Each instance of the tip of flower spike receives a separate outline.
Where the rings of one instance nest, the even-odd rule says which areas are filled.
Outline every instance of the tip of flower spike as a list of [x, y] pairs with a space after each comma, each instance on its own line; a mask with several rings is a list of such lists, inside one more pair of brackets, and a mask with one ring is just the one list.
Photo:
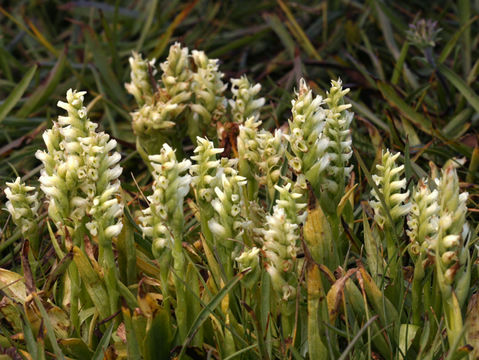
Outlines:
[[299, 82], [299, 84], [298, 95], [301, 96], [305, 94], [311, 90], [307, 84], [306, 80], [303, 78], [301, 78]]

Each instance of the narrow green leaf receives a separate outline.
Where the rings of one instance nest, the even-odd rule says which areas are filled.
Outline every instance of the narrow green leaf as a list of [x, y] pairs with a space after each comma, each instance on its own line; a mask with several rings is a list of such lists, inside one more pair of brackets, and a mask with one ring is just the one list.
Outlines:
[[444, 47], [437, 61], [439, 64], [444, 62], [450, 54], [454, 48], [457, 42], [460, 38], [463, 33], [467, 28], [471, 26], [471, 24], [479, 18], [479, 16], [475, 16], [468, 21], [464, 24], [461, 27], [450, 39]]
[[67, 355], [72, 357], [76, 359], [90, 359], [93, 353], [89, 348], [87, 344], [80, 338], [68, 338], [66, 339], [59, 339], [59, 343]]
[[40, 106], [50, 99], [50, 97], [53, 92], [57, 87], [61, 79], [66, 62], [66, 53], [62, 52], [59, 57], [57, 62], [51, 71], [46, 83], [39, 87], [33, 92], [20, 109], [16, 114], [17, 117], [22, 118], [27, 117], [31, 112], [36, 110]]
[[172, 324], [170, 322], [170, 317], [165, 309], [160, 309], [156, 314], [145, 337], [144, 346], [144, 356], [145, 360], [164, 359], [170, 358], [170, 353], [172, 349], [173, 345], [174, 336]]
[[101, 318], [104, 319], [110, 315], [110, 307], [108, 294], [101, 279], [90, 263], [88, 259], [81, 249], [75, 246], [73, 249], [74, 261], [78, 269], [78, 271], [84, 283], [88, 293], [91, 299], [97, 308]]
[[366, 215], [363, 210], [363, 219], [364, 241], [367, 262], [369, 271], [376, 284], [379, 284], [381, 280], [380, 275], [384, 274], [384, 260], [380, 253], [382, 253], [379, 242], [372, 232]]
[[379, 127], [383, 130], [387, 132], [391, 131], [390, 130], [387, 124], [375, 115], [376, 114], [372, 111], [366, 106], [349, 98], [345, 98], [345, 101], [352, 104], [353, 108], [353, 110], [357, 112], [363, 116], [374, 124]]
[[198, 315], [195, 321], [188, 332], [187, 336], [184, 342], [183, 342], [181, 351], [178, 357], [180, 359], [182, 359], [185, 353], [187, 347], [193, 339], [196, 333], [201, 326], [212, 313], [221, 302], [224, 297], [232, 290], [245, 275], [246, 271], [244, 271], [238, 274], [225, 285], [206, 306]]
[[[161, 36], [157, 45], [150, 56], [152, 58], [156, 58], [161, 56], [167, 45], [170, 41], [174, 31], [184, 20], [197, 4], [199, 0], [194, 0], [186, 5], [183, 9], [174, 19]], [[174, 2], [170, 2], [171, 5], [174, 5]]]
[[[394, 37], [394, 32], [390, 22], [394, 21], [398, 21], [399, 17], [393, 15], [383, 2], [378, 0], [373, 0], [376, 6], [375, 8], [380, 27], [382, 31], [386, 45], [396, 61], [398, 62], [400, 56], [400, 52]], [[410, 83], [413, 88], [417, 88], [418, 84], [415, 75], [410, 71], [406, 65], [404, 65], [403, 69], [406, 80]]]
[[246, 352], [255, 348], [259, 345], [256, 344], [253, 344], [238, 351], [230, 355], [223, 359], [226, 360], [231, 360]]
[[91, 359], [94, 360], [102, 360], [105, 358], [104, 353], [109, 344], [110, 340], [113, 330], [114, 324], [112, 323], [103, 335]]
[[144, 42], [148, 34], [156, 14], [157, 4], [158, 6], [158, 0], [153, 0], [155, 1], [149, 1], [148, 3], [149, 7], [147, 12], [145, 13], [146, 17], [145, 21], [144, 21], [141, 33], [136, 46], [136, 52], [141, 51]]
[[460, 112], [456, 115], [446, 124], [442, 130], [442, 134], [447, 138], [453, 138], [453, 139], [457, 138], [466, 124], [467, 129], [470, 124], [468, 121], [470, 119], [474, 112], [472, 108], [467, 107]]
[[128, 359], [140, 360], [142, 358], [139, 345], [137, 336], [134, 329], [131, 316], [129, 309], [122, 307], [122, 312], [125, 326], [127, 343]]
[[117, 282], [118, 290], [120, 294], [120, 295], [125, 301], [129, 308], [134, 309], [138, 307], [139, 307], [137, 299], [131, 292], [128, 287], [123, 284], [119, 279]]
[[43, 339], [35, 339], [31, 326], [27, 316], [26, 316], [22, 310], [22, 325], [24, 337], [27, 349], [29, 353], [32, 357], [34, 359], [44, 358], [44, 352], [43, 355], [38, 343], [39, 341], [43, 341]]
[[38, 296], [39, 295], [33, 294], [33, 298], [42, 316], [43, 320], [47, 333], [47, 335], [49, 339], [55, 354], [58, 359], [65, 359], [63, 354], [57, 342], [57, 340], [55, 336], [54, 330], [50, 321], [50, 319], [41, 301]]
[[475, 110], [479, 113], [479, 97], [473, 90], [470, 86], [468, 86], [466, 82], [449, 68], [445, 66], [440, 64], [438, 68], [442, 74], [446, 77], [448, 81], [452, 83], [456, 88], [466, 99]]
[[7, 98], [0, 106], [0, 124], [4, 119], [19, 101], [26, 90], [32, 79], [37, 69], [37, 65], [30, 68], [20, 82], [13, 90]]
[[370, 326], [377, 320], [378, 316], [379, 315], [375, 315], [359, 330], [355, 336], [348, 345], [338, 360], [344, 360], [348, 358], [348, 355], [352, 350], [357, 341], [361, 338], [362, 335], [367, 329]]
[[391, 80], [391, 84], [395, 85], [398, 83], [401, 72], [402, 72], [405, 61], [408, 51], [409, 47], [409, 43], [406, 41], [403, 45], [402, 49], [396, 62]]
[[104, 83], [111, 91], [114, 98], [122, 104], [126, 104], [127, 102], [126, 96], [124, 91], [112, 69], [110, 63], [109, 65], [108, 57], [95, 34], [91, 31], [86, 30], [84, 33], [87, 41], [88, 46], [93, 56], [95, 66], [97, 67], [100, 74], [103, 79]]
[[295, 42], [279, 18], [276, 15], [268, 14], [264, 15], [267, 23], [272, 29], [280, 39], [288, 53], [289, 57], [294, 60], [295, 54]]
[[425, 117], [421, 114], [417, 112], [402, 99], [391, 86], [387, 84], [382, 82], [378, 82], [378, 87], [383, 95], [386, 101], [392, 106], [396, 108], [407, 118], [412, 122], [421, 130], [425, 132], [432, 136], [433, 132], [432, 126], [430, 120]]
[[[462, 59], [463, 71], [465, 77], [470, 71], [472, 62], [471, 55], [471, 31], [470, 27], [466, 26], [462, 35], [461, 58]], [[458, 0], [458, 13], [461, 25], [465, 25], [469, 22], [469, 18], [471, 14], [471, 0]]]
[[128, 219], [124, 219], [122, 231], [119, 235], [116, 243], [116, 247], [118, 251], [118, 264], [120, 275], [122, 280], [126, 285], [130, 285], [134, 283], [136, 279], [136, 251], [134, 233], [134, 229]]
[[[472, 183], [478, 178], [479, 160], [479, 147], [476, 146], [473, 151], [472, 156], [470, 160], [470, 163], [466, 179], [467, 182]], [[479, 350], [478, 353], [479, 355]]]

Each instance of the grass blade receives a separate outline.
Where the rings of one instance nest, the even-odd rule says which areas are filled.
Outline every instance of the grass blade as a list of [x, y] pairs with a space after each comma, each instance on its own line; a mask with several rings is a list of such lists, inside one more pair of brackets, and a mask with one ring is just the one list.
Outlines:
[[0, 106], [0, 124], [4, 119], [18, 102], [26, 90], [32, 79], [37, 69], [37, 65], [30, 68], [20, 82], [14, 89], [4, 102]]
[[75, 246], [73, 249], [74, 262], [89, 294], [93, 303], [94, 303], [99, 312], [102, 319], [107, 318], [110, 314], [110, 306], [107, 292], [101, 279], [90, 263], [88, 259], [81, 249]]
[[43, 320], [47, 333], [47, 335], [51, 343], [53, 350], [55, 354], [58, 359], [65, 359], [63, 354], [57, 342], [52, 325], [50, 321], [50, 319], [42, 303], [38, 296], [39, 295], [33, 294], [33, 298], [42, 316]]
[[449, 68], [445, 66], [440, 64], [438, 68], [442, 74], [446, 77], [448, 81], [452, 83], [456, 88], [466, 99], [475, 110], [479, 113], [479, 97], [472, 88], [468, 86], [466, 82]]
[[175, 18], [161, 37], [158, 44], [152, 53], [150, 57], [156, 58], [162, 55], [164, 50], [171, 39], [174, 31], [189, 14], [197, 4], [199, 0], [194, 0], [183, 9]]
[[221, 302], [226, 295], [237, 285], [239, 281], [243, 278], [247, 271], [244, 271], [238, 274], [225, 285], [206, 306], [198, 315], [196, 319], [192, 325], [183, 344], [182, 343], [182, 348], [178, 358], [181, 359], [184, 355], [187, 347], [193, 339], [196, 333], [201, 326]]
[[382, 82], [378, 82], [378, 87], [382, 94], [385, 99], [390, 105], [396, 108], [407, 118], [416, 125], [420, 129], [430, 135], [432, 135], [433, 131], [432, 126], [430, 120], [425, 117], [417, 112], [402, 99], [391, 86], [387, 84]]
[[113, 330], [114, 324], [112, 323], [108, 328], [106, 332], [103, 335], [91, 359], [94, 360], [102, 360], [106, 357], [104, 353], [109, 344], [110, 340]]
[[368, 321], [366, 323], [358, 332], [356, 335], [348, 345], [338, 360], [344, 360], [348, 358], [348, 354], [350, 353], [353, 348], [355, 344], [360, 338], [362, 335], [368, 328], [371, 325], [377, 320], [378, 316], [379, 315], [375, 315]]
[[57, 62], [53, 68], [45, 84], [37, 88], [30, 96], [25, 103], [15, 115], [20, 118], [24, 118], [34, 111], [38, 111], [38, 107], [42, 105], [51, 98], [50, 97], [57, 87], [62, 77], [66, 62], [66, 52], [62, 52]]
[[464, 31], [474, 22], [479, 18], [479, 16], [475, 16], [468, 21], [464, 24], [461, 27], [450, 39], [444, 47], [437, 61], [439, 63], [443, 63], [447, 58], [450, 54], [454, 48], [457, 42], [460, 38]]

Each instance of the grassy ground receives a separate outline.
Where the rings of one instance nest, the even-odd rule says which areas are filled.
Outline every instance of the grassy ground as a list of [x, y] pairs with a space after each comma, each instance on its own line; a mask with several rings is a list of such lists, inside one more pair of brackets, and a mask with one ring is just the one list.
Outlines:
[[[147, 57], [163, 61], [171, 44], [177, 40], [190, 48], [204, 50], [210, 58], [219, 58], [226, 79], [244, 74], [263, 85], [262, 96], [266, 97], [266, 110], [262, 114], [263, 125], [268, 129], [285, 124], [290, 116], [290, 101], [300, 78], [305, 77], [316, 93], [323, 94], [331, 79], [341, 78], [345, 87], [351, 88], [348, 98], [355, 114], [353, 125], [353, 144], [369, 170], [385, 148], [403, 152], [407, 179], [416, 179], [428, 172], [430, 160], [441, 167], [451, 157], [465, 158], [465, 164], [458, 169], [462, 187], [470, 193], [469, 203], [471, 224], [476, 227], [479, 157], [477, 133], [479, 102], [477, 79], [479, 72], [479, 43], [478, 1], [413, 1], [401, 2], [373, 0], [367, 1], [206, 1], [68, 1], [2, 1], [0, 10], [0, 185], [20, 175], [24, 180], [35, 179], [41, 168], [33, 153], [43, 146], [41, 134], [62, 111], [56, 105], [70, 88], [88, 91], [87, 103], [91, 103], [90, 117], [119, 142], [124, 170], [122, 181], [133, 189], [135, 185], [131, 175], [148, 182], [147, 169], [137, 152], [129, 113], [136, 108], [135, 100], [125, 91], [124, 84], [130, 80], [129, 57], [132, 51], [140, 51]], [[0, 266], [17, 270], [20, 265], [20, 247], [11, 238], [13, 228], [3, 226], [0, 247]], [[357, 170], [358, 194], [366, 193], [367, 182], [362, 171]], [[192, 151], [193, 145], [186, 140], [183, 145], [186, 151]], [[2, 211], [0, 224], [7, 224], [7, 213]], [[429, 23], [420, 23], [418, 19], [426, 19]], [[360, 168], [353, 159], [356, 170]]]

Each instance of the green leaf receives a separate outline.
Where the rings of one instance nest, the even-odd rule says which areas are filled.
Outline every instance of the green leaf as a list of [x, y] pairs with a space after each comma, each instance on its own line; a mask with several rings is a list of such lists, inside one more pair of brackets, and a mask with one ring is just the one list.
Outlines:
[[69, 338], [65, 339], [58, 340], [61, 346], [67, 355], [72, 357], [76, 359], [86, 359], [91, 358], [93, 352], [89, 349], [87, 344], [80, 338]]
[[475, 110], [479, 113], [479, 97], [473, 90], [464, 80], [451, 70], [447, 67], [441, 64], [438, 67], [439, 71], [446, 77], [448, 81], [452, 83], [456, 88], [466, 99]]
[[27, 349], [29, 353], [33, 359], [44, 359], [45, 355], [41, 344], [44, 345], [44, 341], [43, 337], [35, 338], [30, 322], [25, 314], [22, 309], [22, 325], [24, 337]]
[[172, 326], [169, 320], [170, 316], [165, 309], [160, 309], [153, 320], [150, 328], [145, 337], [145, 351], [144, 356], [145, 360], [164, 359], [170, 358], [170, 354], [173, 344], [174, 336], [172, 332]]
[[128, 359], [138, 360], [142, 359], [137, 335], [133, 326], [130, 310], [122, 306], [123, 321], [124, 320], [127, 341]]
[[93, 56], [95, 66], [97, 67], [100, 74], [103, 79], [104, 83], [111, 91], [114, 98], [122, 104], [126, 104], [127, 102], [125, 93], [110, 65], [108, 57], [103, 48], [99, 42], [97, 36], [91, 31], [86, 30], [84, 33], [89, 48]]
[[244, 276], [247, 271], [246, 270], [238, 274], [225, 285], [206, 306], [198, 315], [195, 321], [188, 332], [187, 336], [184, 342], [183, 342], [181, 351], [178, 357], [180, 360], [184, 355], [187, 347], [193, 339], [196, 333], [201, 326], [212, 313], [221, 302], [224, 297], [229, 293]]
[[378, 82], [378, 87], [383, 95], [386, 101], [392, 106], [398, 109], [401, 113], [403, 115], [416, 125], [419, 129], [425, 132], [432, 136], [433, 132], [432, 126], [430, 120], [425, 117], [421, 114], [417, 112], [402, 99], [391, 86], [387, 84], [382, 82]]
[[74, 258], [73, 258], [81, 278], [91, 299], [97, 308], [101, 318], [104, 319], [110, 315], [110, 307], [108, 295], [102, 280], [92, 266], [86, 256], [81, 249], [75, 246], [73, 249]]
[[103, 335], [91, 359], [94, 360], [102, 360], [106, 357], [104, 357], [104, 353], [109, 344], [110, 340], [113, 330], [114, 324], [112, 323], [108, 328], [106, 332]]
[[398, 83], [401, 72], [403, 69], [408, 51], [409, 47], [409, 43], [405, 41], [402, 48], [398, 59], [395, 65], [393, 73], [391, 80], [391, 84], [395, 85]]
[[284, 26], [281, 20], [275, 15], [271, 14], [265, 15], [265, 19], [268, 24], [280, 39], [280, 40], [287, 51], [290, 58], [294, 60], [295, 54], [295, 42], [287, 30]]
[[25, 75], [17, 86], [13, 90], [4, 102], [0, 106], [0, 124], [4, 119], [19, 101], [26, 90], [32, 79], [37, 69], [37, 65], [33, 65]]
[[355, 337], [351, 340], [346, 348], [338, 360], [344, 360], [348, 358], [348, 355], [352, 350], [357, 341], [361, 338], [362, 335], [367, 329], [370, 326], [377, 320], [378, 316], [379, 315], [375, 315], [356, 333]]
[[62, 77], [66, 62], [66, 53], [62, 52], [57, 62], [51, 71], [47, 81], [45, 84], [37, 88], [29, 97], [24, 104], [16, 114], [17, 117], [22, 118], [27, 117], [31, 113], [36, 110], [47, 101], [49, 101], [51, 96], [53, 92], [57, 87]]
[[55, 354], [58, 359], [65, 359], [63, 354], [57, 342], [55, 335], [54, 330], [50, 321], [49, 315], [47, 313], [38, 295], [34, 294], [33, 293], [33, 298], [35, 302], [35, 303], [40, 311], [47, 333], [47, 335], [49, 339]]
[[479, 16], [475, 16], [468, 21], [463, 25], [461, 27], [450, 39], [446, 45], [444, 47], [437, 61], [440, 64], [444, 62], [452, 51], [457, 42], [465, 30], [475, 21], [479, 18]]

